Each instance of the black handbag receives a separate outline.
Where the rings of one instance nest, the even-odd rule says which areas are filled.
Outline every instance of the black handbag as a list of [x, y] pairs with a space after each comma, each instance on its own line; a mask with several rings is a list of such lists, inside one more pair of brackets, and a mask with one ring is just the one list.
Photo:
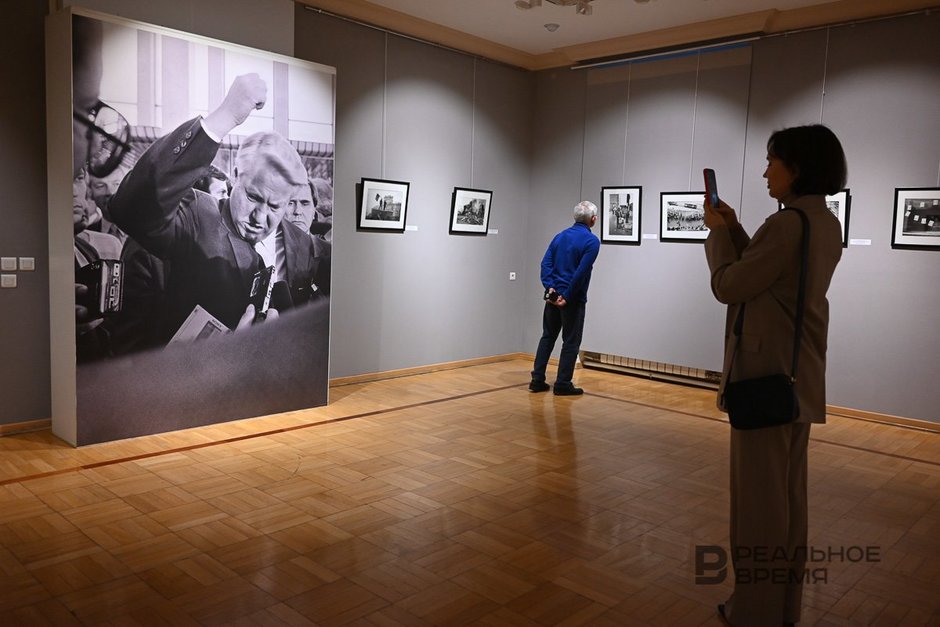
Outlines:
[[[794, 208], [786, 208], [797, 211], [801, 219], [803, 230], [801, 249], [801, 262], [794, 335], [794, 344], [791, 374], [777, 374], [726, 383], [721, 401], [728, 413], [731, 426], [742, 431], [782, 425], [792, 422], [799, 416], [800, 410], [795, 388], [797, 366], [801, 339], [810, 232], [808, 220], [804, 212]], [[745, 306], [742, 302], [734, 327], [736, 341], [728, 372], [729, 379], [733, 370], [734, 359], [739, 347], [743, 324]]]

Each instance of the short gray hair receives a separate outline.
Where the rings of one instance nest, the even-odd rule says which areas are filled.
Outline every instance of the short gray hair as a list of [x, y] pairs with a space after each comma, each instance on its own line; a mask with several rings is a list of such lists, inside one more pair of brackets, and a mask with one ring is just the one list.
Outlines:
[[596, 205], [590, 201], [585, 200], [578, 203], [574, 208], [574, 221], [586, 224], [590, 226], [591, 219], [597, 215], [598, 211]]
[[260, 169], [272, 169], [286, 183], [293, 186], [308, 184], [308, 175], [302, 160], [294, 147], [279, 133], [262, 131], [254, 133], [243, 140], [238, 149], [234, 159], [237, 178], [248, 172], [253, 172]]

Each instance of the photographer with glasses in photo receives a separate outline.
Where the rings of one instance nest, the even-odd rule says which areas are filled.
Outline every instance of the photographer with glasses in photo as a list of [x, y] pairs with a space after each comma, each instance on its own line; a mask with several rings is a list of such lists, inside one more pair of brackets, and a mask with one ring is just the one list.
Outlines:
[[[75, 227], [75, 319], [79, 362], [110, 355], [108, 334], [101, 324], [103, 316], [93, 302], [95, 296], [86, 284], [79, 281], [79, 271], [102, 259], [115, 257], [114, 246], [120, 251], [120, 240], [83, 232], [89, 220], [88, 213], [94, 204], [87, 192], [87, 180], [89, 176], [106, 177], [115, 171], [128, 151], [129, 125], [122, 115], [99, 99], [102, 70], [102, 28], [100, 22], [80, 16], [74, 16], [72, 48], [73, 58], [73, 223]], [[80, 207], [85, 215], [77, 215]]]

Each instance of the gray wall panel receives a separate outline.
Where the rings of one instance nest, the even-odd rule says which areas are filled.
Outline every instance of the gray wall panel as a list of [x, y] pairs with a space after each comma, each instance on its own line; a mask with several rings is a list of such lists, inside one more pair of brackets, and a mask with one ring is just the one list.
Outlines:
[[930, 279], [940, 271], [940, 251], [894, 250], [890, 247], [895, 187], [940, 187], [940, 108], [940, 49], [935, 45], [940, 28], [940, 14], [831, 29], [824, 120], [842, 138], [849, 163], [849, 184], [852, 194], [849, 237], [871, 240], [872, 245], [847, 247], [830, 292], [832, 315], [829, 356], [829, 403], [903, 416], [940, 420], [940, 396], [934, 376], [940, 363], [940, 337], [936, 322], [940, 304], [940, 291]]
[[704, 189], [702, 168], [712, 167], [716, 172], [720, 194], [726, 202], [735, 207], [740, 207], [743, 170], [745, 163], [745, 150], [751, 64], [751, 47], [745, 47], [700, 56], [700, 63], [696, 103], [694, 147], [693, 151], [692, 184], [693, 189]]
[[[467, 294], [479, 295], [478, 308], [474, 316], [475, 326], [493, 347], [494, 354], [533, 350], [522, 344], [524, 324], [523, 313], [527, 285], [533, 281], [527, 265], [531, 254], [524, 246], [529, 221], [531, 163], [531, 146], [533, 129], [531, 112], [534, 99], [534, 76], [510, 68], [483, 62], [477, 62], [473, 187], [494, 190], [490, 229], [497, 229], [499, 234], [486, 236], [484, 253], [474, 253], [469, 268], [475, 268], [468, 277]], [[491, 310], [493, 303], [502, 303], [495, 313], [501, 318], [493, 320]], [[515, 282], [509, 281], [509, 271], [516, 272]]]
[[[377, 348], [380, 354], [379, 369], [384, 370], [448, 360], [460, 329], [459, 322], [452, 327], [466, 310], [460, 300], [460, 269], [466, 268], [466, 241], [454, 241], [447, 235], [451, 192], [454, 184], [469, 179], [471, 117], [472, 59], [456, 53], [434, 49], [413, 41], [390, 36], [388, 50], [388, 97], [386, 117], [386, 177], [411, 182], [407, 224], [419, 229], [398, 235], [383, 234], [372, 238], [385, 251], [384, 268], [386, 273], [381, 288], [385, 295], [378, 323], [381, 329]], [[370, 347], [333, 345], [338, 356], [350, 352], [352, 357], [367, 352]], [[365, 242], [358, 236], [339, 243], [352, 246], [354, 251]], [[337, 302], [336, 307], [355, 306], [354, 301]], [[342, 276], [343, 268], [336, 267], [337, 276]]]
[[[642, 233], [659, 235], [660, 193], [703, 190], [702, 168], [708, 166], [719, 171], [721, 189], [740, 190], [750, 58], [747, 48], [590, 72], [585, 157], [585, 187], [600, 190], [601, 185], [622, 183], [643, 186]], [[711, 297], [701, 243], [679, 243], [645, 239], [640, 246], [603, 245], [589, 296], [594, 324], [586, 326], [584, 349], [689, 366], [716, 369], [721, 365], [721, 338], [701, 331], [723, 322], [723, 310]], [[625, 154], [626, 173], [619, 182]]]
[[[527, 265], [523, 315], [526, 326], [523, 345], [526, 352], [534, 353], [540, 336], [543, 305], [540, 278], [540, 262], [546, 248], [554, 234], [573, 223], [572, 209], [582, 198], [595, 201], [596, 191], [583, 188], [581, 179], [584, 136], [586, 87], [586, 74], [561, 70], [552, 70], [540, 73], [537, 78], [535, 104], [533, 112], [532, 172], [528, 224], [524, 246], [527, 256]], [[591, 325], [594, 315], [589, 302], [586, 325]]]
[[[337, 186], [335, 190], [333, 304], [331, 376], [335, 377], [520, 351], [522, 298], [525, 254], [519, 244], [525, 230], [530, 167], [530, 114], [534, 82], [529, 74], [363, 27], [298, 8], [297, 56], [337, 66], [338, 90]], [[418, 229], [401, 234], [357, 232], [355, 186], [363, 176], [411, 182], [407, 224]], [[484, 237], [448, 234], [452, 193], [455, 186], [493, 190], [493, 206], [489, 228], [499, 232]], [[509, 283], [508, 272], [517, 271], [518, 281]]]
[[[356, 189], [361, 177], [380, 177], [382, 162], [382, 127], [385, 90], [384, 86], [386, 37], [383, 33], [300, 9], [296, 16], [298, 35], [295, 46], [298, 57], [337, 67], [337, 143], [334, 174], [333, 254], [331, 348], [331, 375], [380, 371], [380, 345], [383, 302], [389, 297], [383, 286], [387, 283], [391, 292], [395, 277], [388, 273], [384, 243], [388, 235], [367, 233], [357, 234]], [[356, 239], [363, 243], [357, 247], [348, 245]], [[342, 309], [340, 304], [350, 302], [356, 305]], [[357, 352], [344, 348], [349, 346], [357, 347]]]
[[0, 122], [3, 140], [0, 149], [0, 189], [4, 189], [1, 213], [3, 226], [0, 230], [0, 257], [35, 257], [36, 270], [32, 272], [16, 272], [18, 288], [0, 290], [0, 400], [0, 424], [49, 419], [51, 410], [50, 402], [49, 285], [46, 172], [45, 85], [43, 19], [46, 3], [41, 0], [12, 3], [6, 7], [0, 31], [0, 73], [4, 78], [6, 92], [11, 96], [0, 101]]
[[762, 175], [766, 167], [766, 142], [773, 131], [790, 126], [819, 123], [822, 109], [823, 79], [825, 75], [826, 31], [811, 32], [772, 38], [755, 42], [747, 126], [747, 141], [744, 166], [742, 198], [738, 208], [741, 221], [748, 233], [753, 233], [777, 207], [776, 201], [768, 196], [766, 182]]

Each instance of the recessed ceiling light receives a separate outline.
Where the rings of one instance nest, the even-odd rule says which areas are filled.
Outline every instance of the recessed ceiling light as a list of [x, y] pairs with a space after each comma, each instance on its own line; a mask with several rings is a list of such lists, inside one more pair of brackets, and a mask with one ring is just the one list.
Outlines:
[[550, 32], [554, 32], [558, 30], [560, 26], [559, 24], [555, 23], [547, 23], [543, 25], [545, 29]]

